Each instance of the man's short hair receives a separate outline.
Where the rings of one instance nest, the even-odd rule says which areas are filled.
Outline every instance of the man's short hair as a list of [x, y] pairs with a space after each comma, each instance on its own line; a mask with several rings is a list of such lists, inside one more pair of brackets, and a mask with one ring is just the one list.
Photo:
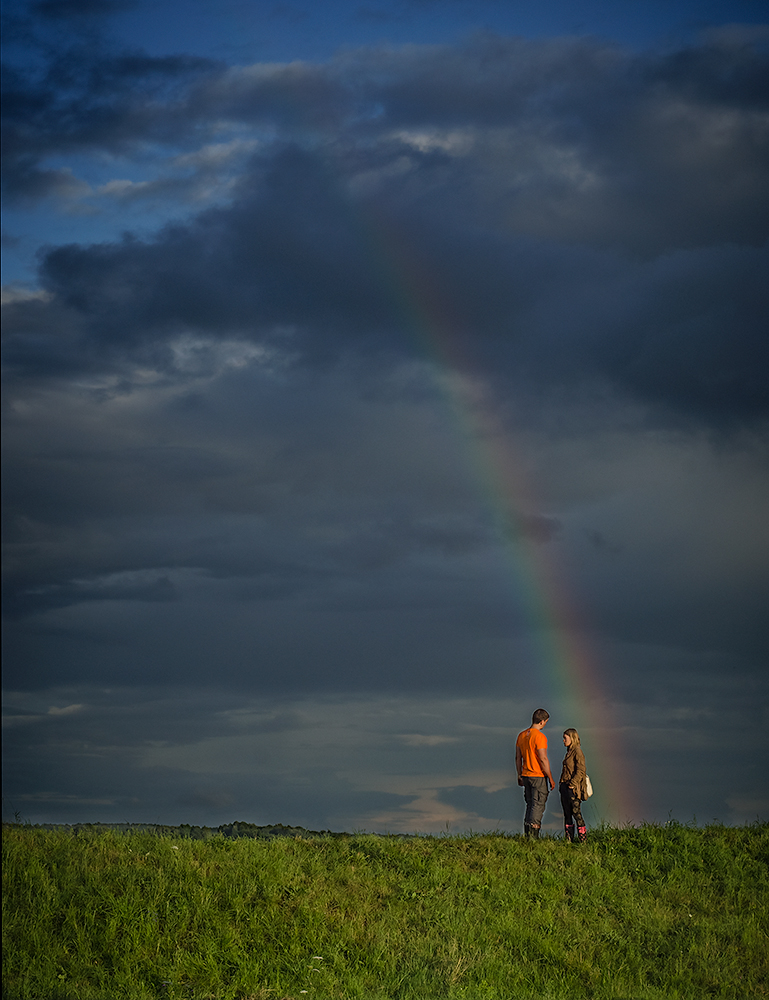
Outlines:
[[532, 724], [538, 724], [549, 719], [549, 713], [544, 709], [540, 708], [535, 711], [532, 716]]

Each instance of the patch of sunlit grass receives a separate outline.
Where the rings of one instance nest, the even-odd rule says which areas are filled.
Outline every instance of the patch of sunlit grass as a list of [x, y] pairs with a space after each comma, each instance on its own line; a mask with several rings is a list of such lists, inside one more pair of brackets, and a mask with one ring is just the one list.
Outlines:
[[583, 846], [548, 838], [536, 843], [499, 835], [406, 839], [361, 835], [344, 839], [196, 840], [109, 832], [79, 834], [14, 827], [3, 831], [5, 996], [9, 1000], [204, 1000], [489, 1000], [579, 998], [650, 1000], [768, 997], [769, 965], [769, 824], [740, 828], [671, 826], [597, 830]]

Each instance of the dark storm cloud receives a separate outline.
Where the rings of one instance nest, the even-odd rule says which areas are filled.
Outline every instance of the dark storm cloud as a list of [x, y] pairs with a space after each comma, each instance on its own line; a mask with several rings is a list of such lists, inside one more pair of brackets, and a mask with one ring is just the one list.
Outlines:
[[2, 66], [3, 152], [3, 188], [7, 205], [28, 203], [49, 196], [68, 197], [83, 189], [68, 170], [45, 165], [46, 158], [102, 150], [116, 154], [150, 142], [165, 144], [188, 133], [191, 123], [185, 121], [179, 128], [175, 104], [193, 81], [222, 68], [218, 63], [197, 57], [181, 56], [150, 57], [140, 52], [109, 52], [102, 39], [90, 31], [51, 39], [37, 37], [29, 23], [14, 21], [8, 27], [25, 58], [14, 58], [14, 51]]
[[[329, 181], [326, 166], [313, 155], [290, 149], [278, 155], [253, 197], [243, 197], [234, 207], [210, 210], [190, 225], [170, 228], [151, 243], [134, 240], [94, 247], [62, 247], [46, 254], [40, 274], [49, 297], [11, 303], [6, 316], [6, 363], [32, 376], [104, 371], [128, 374], [132, 364], [148, 365], [178, 378], [171, 342], [183, 334], [243, 338], [297, 361], [327, 363], [348, 351], [404, 353], [413, 344], [410, 326], [349, 209]], [[430, 260], [430, 281], [463, 331], [470, 355], [504, 378], [553, 385], [589, 380], [606, 381], [637, 397], [715, 425], [766, 416], [763, 373], [769, 361], [764, 321], [767, 310], [766, 251], [749, 247], [721, 247], [677, 252], [649, 262], [621, 260], [603, 251], [574, 250], [492, 233], [484, 240], [461, 229], [400, 218], [398, 228], [387, 222], [418, 260]], [[556, 286], [561, 294], [549, 297], [546, 289]]]
[[[186, 601], [196, 591], [242, 607], [247, 620], [251, 604], [262, 602], [279, 633], [291, 601], [314, 600], [325, 591], [352, 600], [345, 588], [357, 577], [384, 580], [376, 596], [357, 595], [357, 603], [383, 607], [398, 590], [397, 573], [412, 564], [416, 575], [435, 576], [430, 567], [470, 560], [489, 545], [494, 532], [478, 507], [448, 430], [434, 418], [436, 395], [417, 373], [408, 376], [417, 387], [410, 402], [401, 379], [390, 391], [380, 382], [380, 399], [371, 394], [377, 383], [345, 373], [294, 372], [288, 377], [242, 365], [206, 380], [191, 393], [177, 386], [151, 387], [142, 401], [119, 392], [40, 393], [31, 411], [20, 410], [7, 421], [5, 495], [6, 611], [23, 617], [70, 605], [82, 608], [95, 601], [125, 604], [126, 609], [183, 593]], [[187, 674], [207, 671], [207, 654], [180, 668]], [[239, 673], [240, 653], [226, 670]], [[165, 443], [150, 443], [158, 430]], [[58, 428], [55, 441], [50, 435], [53, 419]]]
[[190, 226], [171, 227], [151, 244], [129, 239], [123, 243], [96, 248], [62, 247], [47, 254], [40, 275], [57, 302], [82, 325], [87, 342], [117, 349], [190, 330], [215, 334], [236, 332], [268, 341], [274, 328], [312, 325], [320, 331], [354, 329], [362, 334], [388, 321], [386, 293], [366, 263], [361, 238], [350, 224], [342, 200], [335, 194], [319, 159], [291, 148], [276, 157], [253, 198], [245, 197], [233, 208], [212, 210]]
[[739, 80], [745, 53], [716, 51], [700, 54], [710, 73], [710, 91], [669, 73], [666, 59], [632, 58], [579, 41], [541, 48], [505, 40], [478, 43], [477, 49], [413, 61], [379, 96], [387, 124], [412, 130], [466, 128], [479, 130], [477, 155], [464, 161], [474, 173], [456, 170], [480, 217], [501, 216], [512, 229], [538, 237], [614, 246], [648, 254], [679, 246], [693, 246], [726, 240], [761, 244], [767, 236], [767, 203], [765, 188], [767, 141], [764, 117], [767, 89], [766, 56], [760, 51], [745, 60], [756, 68], [745, 80], [746, 104], [736, 97], [728, 80], [730, 66]]
[[[53, 152], [139, 150], [154, 141], [195, 150], [219, 129], [249, 129], [257, 150], [233, 180], [228, 201], [144, 238], [47, 248], [40, 256], [40, 292], [10, 297], [5, 326], [9, 395], [8, 604], [22, 621], [9, 637], [15, 682], [37, 688], [74, 677], [151, 681], [156, 674], [198, 684], [210, 675], [268, 690], [430, 687], [458, 690], [502, 684], [523, 624], [491, 584], [496, 534], [451, 435], [435, 415], [443, 406], [418, 338], [432, 332], [466, 378], [478, 373], [492, 383], [501, 420], [579, 435], [578, 402], [610, 424], [636, 406], [635, 427], [727, 431], [735, 438], [766, 419], [767, 138], [762, 90], [767, 57], [759, 44], [718, 41], [672, 55], [633, 55], [586, 40], [541, 43], [482, 37], [462, 46], [346, 53], [326, 65], [257, 66], [226, 70], [194, 61], [63, 57], [36, 81], [14, 84], [17, 168], [44, 171]], [[664, 539], [652, 555], [638, 549], [603, 511], [576, 525], [568, 516], [573, 500], [556, 499], [548, 511], [517, 509], [512, 534], [547, 550], [580, 538], [583, 581], [601, 629], [618, 641], [729, 645], [751, 665], [759, 647], [758, 574], [741, 548], [728, 599], [710, 574], [695, 586], [704, 521], [697, 536], [662, 515], [640, 535]], [[692, 579], [667, 578], [663, 599], [657, 585], [666, 532], [692, 543], [684, 558]], [[617, 462], [595, 472], [594, 493], [610, 493]], [[620, 509], [619, 528], [644, 520], [645, 510]], [[643, 452], [643, 442], [627, 437], [629, 461]], [[113, 187], [117, 199], [149, 188]]]
[[[764, 253], [769, 214], [766, 55], [761, 44], [720, 40], [668, 55], [632, 55], [585, 40], [538, 43], [482, 36], [462, 47], [352, 52], [322, 67], [303, 64], [224, 70], [181, 57], [159, 60], [137, 55], [80, 63], [64, 56], [34, 88], [18, 78], [9, 89], [10, 115], [18, 124], [8, 147], [17, 167], [7, 175], [19, 192], [79, 184], [74, 175], [43, 166], [43, 156], [77, 148], [110, 148], [155, 140], [186, 143], [194, 132], [221, 123], [275, 126], [286, 141], [265, 144], [240, 176], [232, 203], [168, 228], [150, 240], [51, 249], [42, 256], [40, 274], [48, 297], [13, 303], [7, 321], [7, 364], [31, 375], [122, 371], [137, 363], [175, 375], [172, 339], [184, 333], [245, 338], [297, 360], [328, 363], [347, 351], [409, 351], [411, 335], [393, 283], [430, 283], [470, 345], [469, 356], [505, 375], [540, 382], [607, 381], [643, 400], [713, 423], [754, 419], [766, 411], [760, 373], [766, 363]], [[384, 274], [379, 259], [394, 253], [394, 274]], [[186, 184], [170, 177], [152, 184]]]
[[[462, 190], [476, 211], [493, 218], [501, 209], [513, 228], [535, 235], [629, 246], [645, 252], [724, 239], [762, 243], [767, 225], [765, 112], [769, 93], [767, 59], [760, 37], [736, 40], [714, 38], [709, 44], [664, 55], [633, 55], [585, 39], [538, 42], [481, 36], [464, 46], [353, 51], [321, 66], [299, 63], [226, 69], [201, 60], [118, 54], [109, 59], [81, 52], [58, 56], [37, 82], [18, 75], [7, 86], [9, 124], [14, 128], [9, 156], [37, 171], [40, 157], [78, 148], [116, 148], [149, 142], [178, 144], [225, 124], [274, 127], [286, 138], [299, 133], [311, 141], [330, 140], [346, 171], [393, 167], [405, 155], [420, 168], [395, 180], [396, 189], [416, 199]], [[443, 138], [431, 145], [435, 130], [472, 130], [473, 155], [457, 158]]]

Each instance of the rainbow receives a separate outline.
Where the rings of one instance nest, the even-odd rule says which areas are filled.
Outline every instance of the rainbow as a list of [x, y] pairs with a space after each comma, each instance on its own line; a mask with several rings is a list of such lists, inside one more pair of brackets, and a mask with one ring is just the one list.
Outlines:
[[495, 416], [484, 381], [468, 356], [468, 339], [458, 328], [454, 314], [425, 263], [390, 222], [368, 210], [363, 219], [366, 241], [384, 279], [423, 352], [435, 366], [439, 386], [483, 498], [490, 511], [508, 563], [508, 575], [536, 638], [534, 662], [528, 666], [536, 671], [546, 699], [551, 699], [554, 729], [550, 731], [550, 757], [556, 780], [560, 769], [561, 730], [572, 726], [580, 731], [595, 794], [585, 807], [588, 820], [623, 824], [641, 821], [644, 805], [639, 784], [623, 744], [621, 728], [615, 720], [595, 650], [590, 647], [588, 623], [558, 561], [554, 545], [535, 539], [526, 531], [527, 519], [540, 509], [516, 452], [511, 432]]

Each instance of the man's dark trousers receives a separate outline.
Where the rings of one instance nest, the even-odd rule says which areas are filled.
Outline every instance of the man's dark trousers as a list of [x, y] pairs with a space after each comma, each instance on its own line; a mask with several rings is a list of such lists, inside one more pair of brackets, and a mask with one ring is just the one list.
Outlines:
[[548, 779], [544, 777], [534, 777], [522, 776], [526, 806], [524, 825], [527, 836], [532, 831], [537, 837], [545, 809], [546, 802], [549, 792]]

